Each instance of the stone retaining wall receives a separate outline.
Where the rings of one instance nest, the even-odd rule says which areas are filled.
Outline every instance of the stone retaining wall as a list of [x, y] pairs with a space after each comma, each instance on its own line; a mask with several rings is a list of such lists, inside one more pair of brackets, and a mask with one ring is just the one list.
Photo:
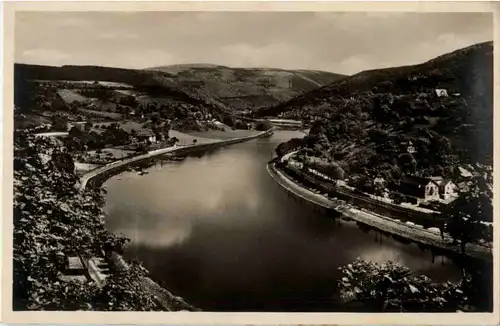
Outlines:
[[[315, 204], [327, 209], [332, 209], [353, 220], [370, 226], [385, 232], [402, 237], [409, 240], [426, 245], [453, 252], [460, 253], [460, 245], [453, 245], [449, 237], [443, 240], [439, 234], [413, 225], [409, 225], [393, 219], [369, 212], [364, 211], [341, 202], [332, 200], [322, 195], [313, 192], [296, 183], [277, 169], [273, 163], [269, 163], [266, 168], [270, 174], [283, 188], [307, 201]], [[475, 258], [492, 261], [492, 254], [491, 249], [477, 244], [468, 244], [466, 247], [466, 255]]]

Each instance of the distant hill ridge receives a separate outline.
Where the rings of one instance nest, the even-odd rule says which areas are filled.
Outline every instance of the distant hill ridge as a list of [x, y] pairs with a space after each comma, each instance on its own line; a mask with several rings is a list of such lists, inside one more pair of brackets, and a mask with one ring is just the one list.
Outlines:
[[[299, 109], [309, 105], [314, 105], [334, 99], [347, 98], [379, 86], [384, 90], [396, 92], [410, 92], [423, 87], [446, 88], [451, 88], [468, 94], [471, 90], [478, 92], [484, 91], [487, 93], [492, 92], [492, 86], [493, 70], [493, 41], [476, 44], [444, 54], [420, 64], [363, 71], [354, 75], [340, 79], [322, 87], [317, 88], [270, 108], [263, 109], [256, 114], [260, 116], [274, 116], [295, 109]], [[419, 75], [430, 77], [423, 84], [421, 80], [408, 80], [410, 76], [418, 79]], [[384, 89], [383, 82], [387, 85], [388, 81], [392, 83], [393, 89]]]
[[179, 85], [188, 88], [187, 92], [195, 91], [239, 110], [249, 109], [253, 110], [263, 107], [270, 107], [308, 91], [322, 86], [345, 77], [344, 75], [315, 70], [291, 70], [275, 68], [234, 68], [220, 65], [204, 64], [183, 64], [149, 68], [146, 71], [159, 71], [169, 74], [169, 79]]
[[181, 93], [195, 101], [211, 105], [221, 111], [231, 112], [273, 106], [302, 93], [329, 83], [345, 76], [327, 72], [302, 70], [297, 71], [267, 68], [232, 68], [220, 65], [204, 64], [183, 64], [142, 70], [96, 66], [88, 65], [84, 66], [66, 65], [57, 67], [25, 64], [15, 64], [15, 81], [20, 88], [22, 83], [29, 79], [50, 80], [96, 80], [129, 84], [139, 89], [143, 88], [154, 89], [161, 93]]

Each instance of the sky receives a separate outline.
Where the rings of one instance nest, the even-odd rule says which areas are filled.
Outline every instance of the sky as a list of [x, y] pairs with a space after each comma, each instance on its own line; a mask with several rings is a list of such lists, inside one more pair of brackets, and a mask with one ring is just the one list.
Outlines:
[[48, 65], [94, 65], [137, 69], [178, 64], [195, 63], [218, 64], [233, 67], [260, 67], [290, 69], [308, 69], [321, 70], [350, 75], [364, 70], [421, 63], [442, 54], [477, 43], [493, 40], [493, 17], [491, 13], [429, 13], [295, 12], [17, 12], [15, 23], [15, 62]]

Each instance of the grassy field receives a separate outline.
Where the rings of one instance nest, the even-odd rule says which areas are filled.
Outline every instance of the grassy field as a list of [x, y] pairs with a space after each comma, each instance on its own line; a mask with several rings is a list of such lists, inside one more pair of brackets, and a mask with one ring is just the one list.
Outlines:
[[133, 130], [139, 131], [139, 130], [145, 129], [142, 127], [142, 123], [140, 123], [132, 121], [113, 121], [111, 122], [98, 122], [94, 123], [92, 130], [98, 133], [101, 133], [105, 130], [101, 128], [97, 128], [97, 126], [101, 126], [103, 125], [108, 126], [112, 124], [117, 123], [119, 124], [121, 128], [129, 133]]
[[81, 95], [73, 90], [65, 89], [59, 89], [57, 92], [66, 103], [71, 103], [77, 101], [82, 102], [87, 100], [90, 99], [86, 97]]
[[202, 135], [204, 133], [189, 133], [189, 134], [173, 130], [169, 130], [169, 137], [175, 137], [180, 140], [179, 141], [178, 145], [188, 145], [192, 144], [194, 139], [196, 139], [198, 144], [199, 143], [209, 143], [213, 142], [217, 139]]
[[122, 118], [122, 115], [118, 113], [110, 112], [98, 111], [86, 109], [79, 108], [78, 110], [84, 113], [92, 115], [97, 115], [95, 116], [110, 118], [118, 120]]
[[[47, 83], [50, 84], [58, 83], [77, 84], [86, 84], [91, 85], [95, 83], [95, 81], [89, 80], [59, 80], [53, 81], [55, 80], [40, 80], [36, 79], [32, 81]], [[129, 88], [133, 88], [133, 86], [125, 83], [116, 82], [102, 81], [97, 81], [98, 83], [99, 84], [110, 88], [115, 87], [125, 88], [125, 87]]]

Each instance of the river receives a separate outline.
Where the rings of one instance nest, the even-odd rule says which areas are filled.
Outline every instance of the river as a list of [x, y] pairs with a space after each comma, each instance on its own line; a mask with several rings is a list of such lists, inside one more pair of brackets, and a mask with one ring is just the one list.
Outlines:
[[107, 226], [111, 231], [122, 233], [132, 239], [124, 258], [140, 260], [150, 272], [151, 278], [204, 311], [246, 311], [289, 312], [338, 311], [338, 305], [335, 299], [336, 284], [341, 275], [338, 268], [351, 262], [358, 257], [378, 262], [398, 260], [416, 272], [438, 280], [458, 280], [461, 272], [445, 257], [438, 257], [433, 263], [431, 254], [420, 250], [416, 244], [403, 244], [374, 231], [364, 232], [354, 223], [331, 219], [320, 214], [312, 207], [287, 194], [267, 173], [265, 165], [271, 159], [276, 145], [293, 137], [303, 137], [303, 133], [296, 131], [277, 131], [272, 137], [259, 139], [218, 149], [199, 157], [188, 157], [184, 161], [153, 165], [143, 177], [128, 171], [105, 182], [108, 191], [106, 197]]

